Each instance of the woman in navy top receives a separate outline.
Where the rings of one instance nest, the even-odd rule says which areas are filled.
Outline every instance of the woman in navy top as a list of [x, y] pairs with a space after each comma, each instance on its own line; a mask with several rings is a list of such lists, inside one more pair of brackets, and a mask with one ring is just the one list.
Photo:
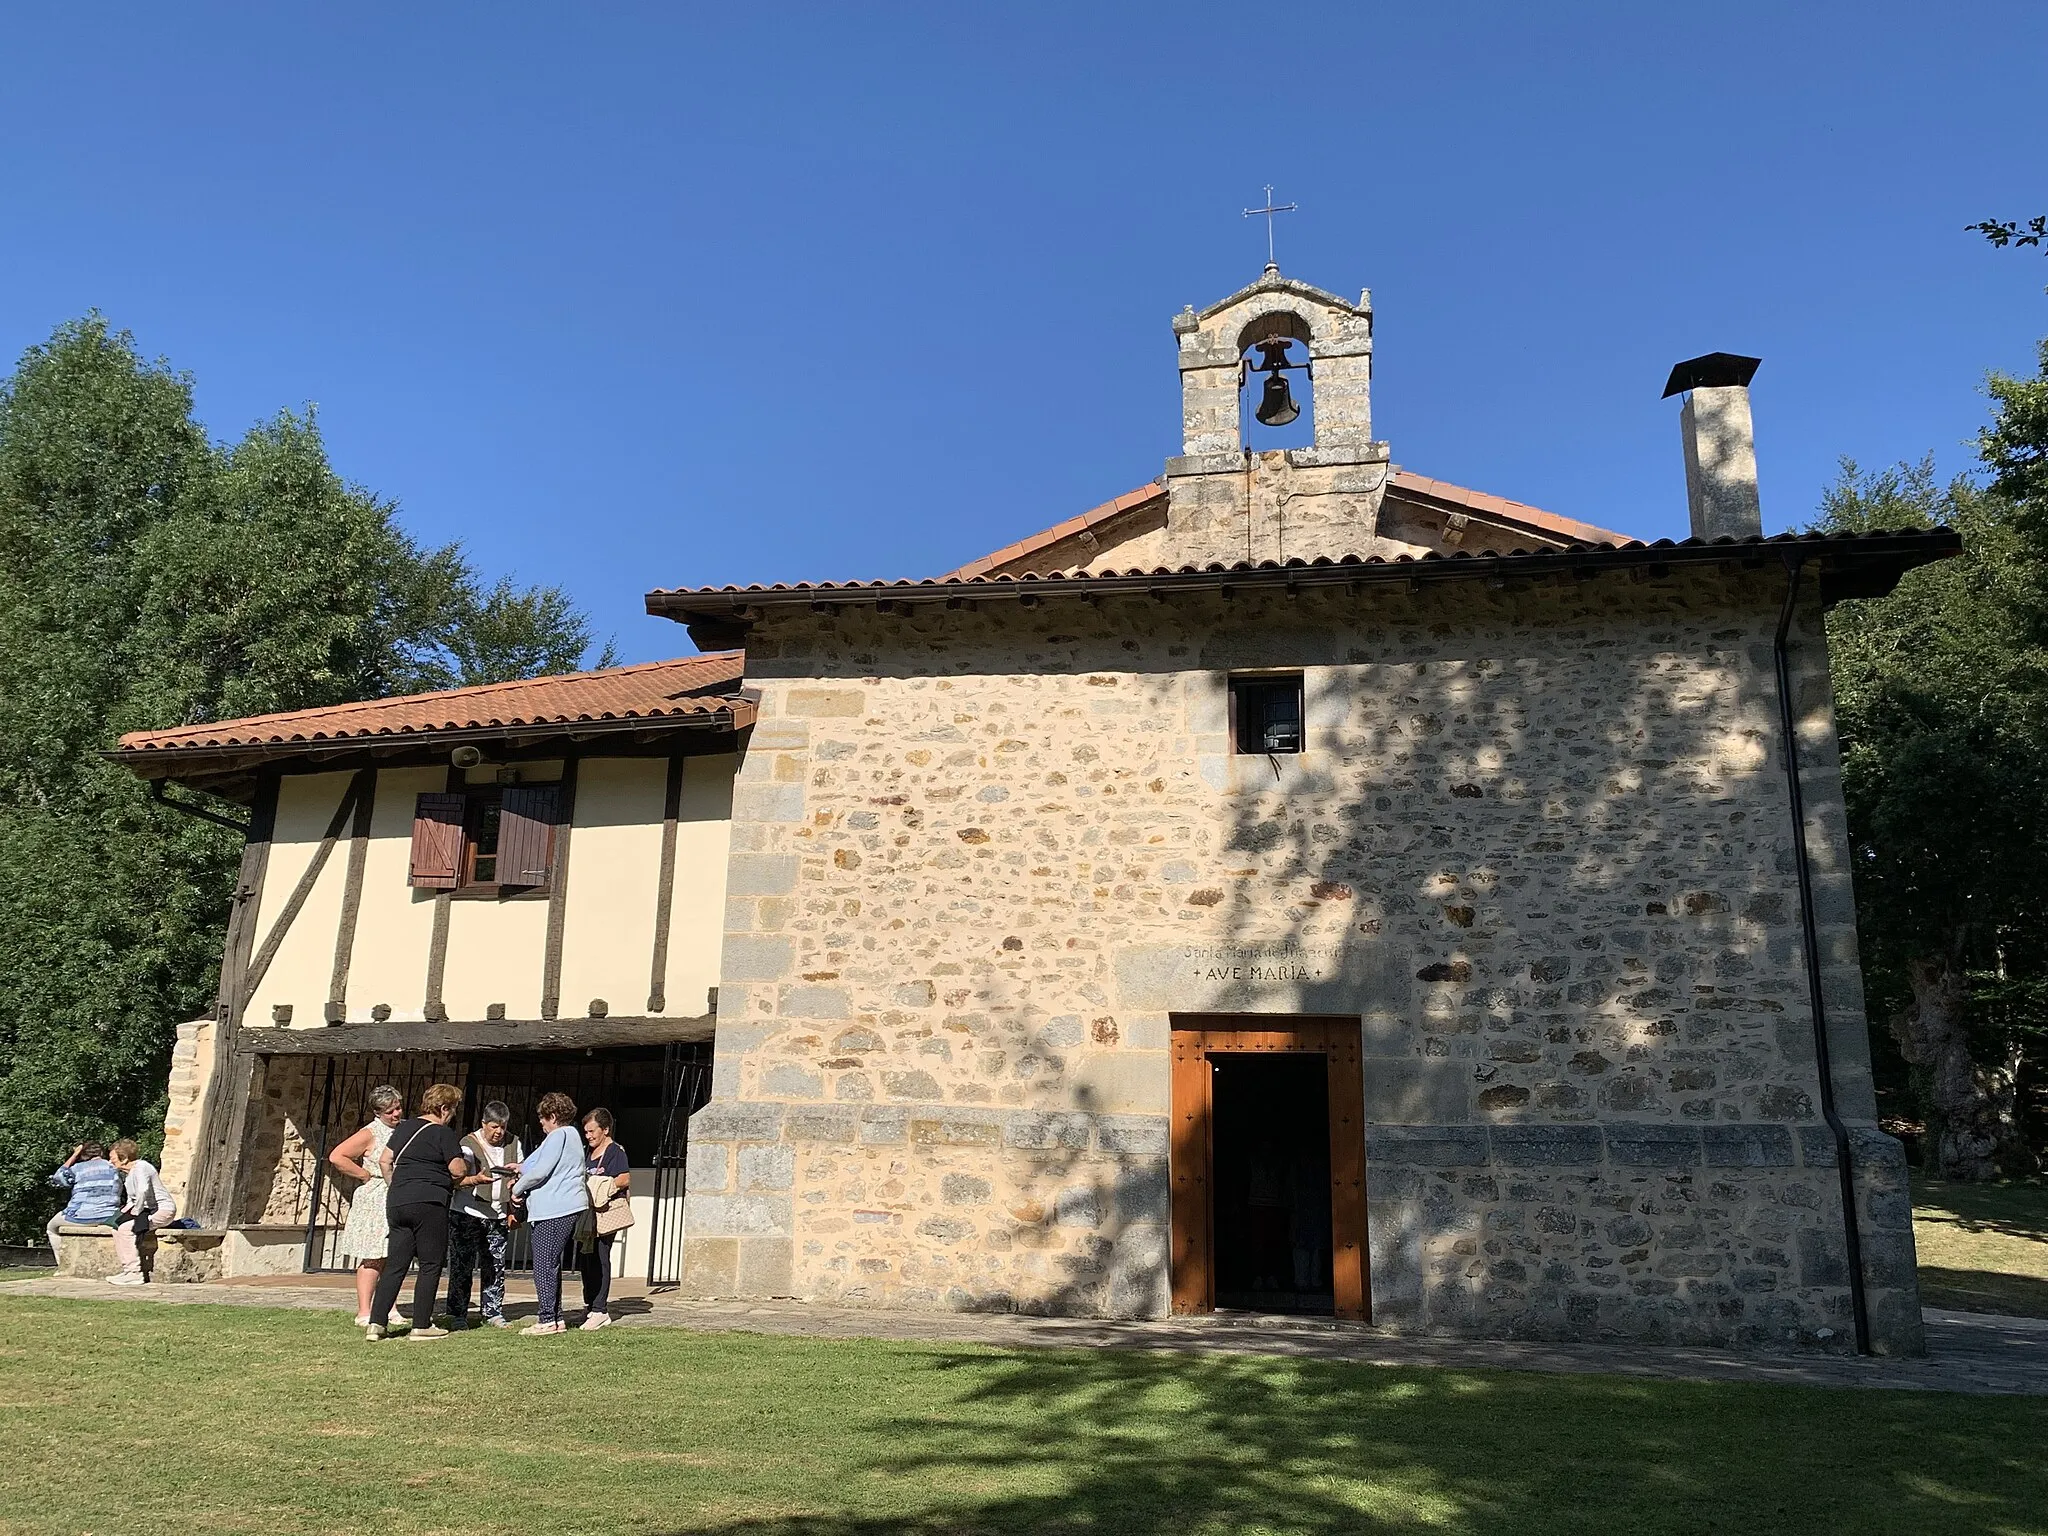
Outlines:
[[[625, 1201], [630, 1183], [630, 1161], [625, 1151], [613, 1138], [614, 1119], [608, 1109], [594, 1107], [583, 1120], [583, 1133], [588, 1149], [586, 1174], [608, 1176], [614, 1182], [614, 1200]], [[579, 1256], [586, 1316], [580, 1327], [588, 1331], [611, 1325], [608, 1307], [615, 1233], [601, 1234], [590, 1232], [590, 1247]]]

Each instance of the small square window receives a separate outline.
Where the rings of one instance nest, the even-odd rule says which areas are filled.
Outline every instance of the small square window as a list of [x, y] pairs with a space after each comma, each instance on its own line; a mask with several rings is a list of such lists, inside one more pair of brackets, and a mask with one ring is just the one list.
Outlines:
[[1236, 754], [1296, 754], [1303, 750], [1303, 676], [1299, 674], [1243, 676], [1230, 679], [1230, 708], [1233, 750]]
[[503, 808], [503, 791], [494, 787], [469, 791], [465, 829], [468, 864], [466, 886], [499, 884], [498, 865], [499, 837]]

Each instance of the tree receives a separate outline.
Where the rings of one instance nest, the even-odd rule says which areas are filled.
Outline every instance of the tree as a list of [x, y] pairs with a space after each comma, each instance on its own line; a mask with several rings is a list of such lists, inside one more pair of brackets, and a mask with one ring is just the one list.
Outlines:
[[2019, 512], [2021, 524], [2038, 551], [2048, 554], [2048, 340], [2039, 344], [2039, 372], [2029, 379], [1994, 372], [1987, 382], [1987, 390], [1998, 407], [1993, 422], [1978, 434], [1979, 455], [1991, 473], [1990, 492], [2012, 502]]
[[1820, 528], [1843, 533], [1948, 524], [1964, 535], [1961, 555], [1908, 574], [1887, 598], [1841, 603], [1830, 616], [1829, 630], [1867, 986], [1874, 1016], [1886, 1019], [1924, 1102], [1931, 1159], [1947, 1177], [1982, 1178], [2030, 1164], [2018, 1124], [2016, 1093], [2027, 1049], [2043, 1041], [2044, 903], [2037, 874], [2048, 839], [2048, 662], [2034, 632], [2043, 563], [2019, 529], [2014, 504], [1961, 480], [1941, 488], [1924, 462], [1864, 476], [1850, 463], [1825, 498]]
[[577, 668], [592, 645], [587, 622], [560, 589], [484, 582], [456, 544], [422, 549], [398, 526], [395, 505], [341, 481], [329, 464], [313, 418], [284, 413], [230, 445], [214, 444], [193, 417], [191, 380], [139, 355], [131, 338], [93, 317], [63, 326], [0, 384], [0, 913], [0, 1233], [28, 1235], [51, 1207], [41, 1179], [75, 1140], [158, 1127], [174, 1023], [210, 1012], [238, 843], [231, 833], [154, 806], [137, 780], [99, 756], [121, 732]]

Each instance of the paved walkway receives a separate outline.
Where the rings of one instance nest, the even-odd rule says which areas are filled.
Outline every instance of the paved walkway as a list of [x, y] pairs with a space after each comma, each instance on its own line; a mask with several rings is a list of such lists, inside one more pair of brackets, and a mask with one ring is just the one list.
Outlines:
[[[1491, 1369], [1856, 1388], [2048, 1395], [2048, 1321], [1927, 1309], [1928, 1356], [1920, 1359], [1883, 1360], [1808, 1353], [1766, 1355], [1714, 1349], [1611, 1344], [1466, 1341], [1396, 1337], [1363, 1325], [1288, 1317], [1226, 1316], [1134, 1322], [973, 1314], [862, 1311], [801, 1303], [684, 1301], [659, 1294], [618, 1297], [613, 1313], [623, 1327], [674, 1327], [838, 1339], [863, 1338], [1015, 1348], [1101, 1348], [1291, 1356], [1385, 1366]], [[101, 1282], [54, 1277], [0, 1283], [0, 1298], [39, 1296], [131, 1303], [236, 1305], [350, 1311], [354, 1295], [345, 1277], [285, 1277], [274, 1283], [243, 1281], [116, 1290]], [[530, 1286], [513, 1289], [507, 1310], [516, 1316], [530, 1311]]]

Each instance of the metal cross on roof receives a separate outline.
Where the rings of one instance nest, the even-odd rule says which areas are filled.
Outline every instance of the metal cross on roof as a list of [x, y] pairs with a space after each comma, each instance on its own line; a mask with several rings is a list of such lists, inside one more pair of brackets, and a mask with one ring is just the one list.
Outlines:
[[1274, 253], [1273, 215], [1297, 210], [1297, 205], [1291, 202], [1284, 205], [1276, 205], [1273, 201], [1274, 187], [1268, 183], [1265, 187], [1265, 207], [1243, 210], [1243, 217], [1265, 216], [1268, 227], [1268, 242], [1269, 246], [1268, 267], [1278, 268]]

